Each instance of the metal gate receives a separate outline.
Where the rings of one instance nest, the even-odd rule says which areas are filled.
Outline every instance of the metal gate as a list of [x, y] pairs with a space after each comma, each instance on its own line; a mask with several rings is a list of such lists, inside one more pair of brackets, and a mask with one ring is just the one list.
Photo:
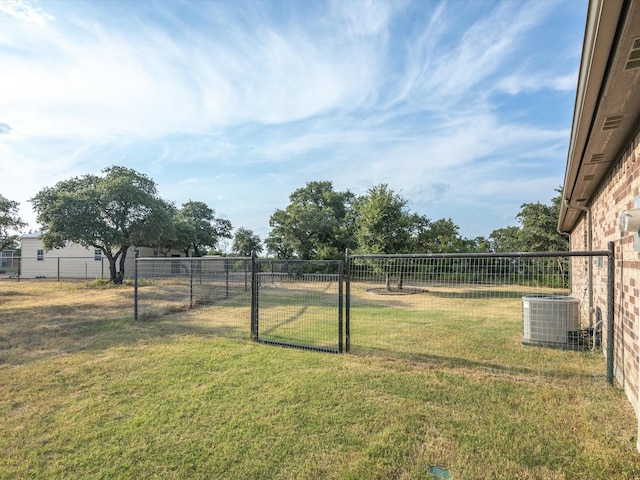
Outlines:
[[343, 353], [343, 261], [334, 260], [321, 261], [301, 260], [255, 260], [253, 273], [251, 330], [253, 339], [262, 343], [335, 353]]
[[[611, 243], [608, 250], [584, 252], [499, 253], [487, 254], [347, 255], [343, 278], [343, 262], [338, 260], [323, 261], [234, 258], [137, 259], [133, 314], [138, 318], [139, 308], [144, 318], [199, 307], [212, 307], [211, 313], [228, 333], [230, 319], [234, 320], [233, 331], [249, 331], [253, 340], [264, 343], [326, 352], [380, 354], [418, 361], [423, 359], [465, 366], [478, 365], [491, 369], [552, 371], [554, 362], [564, 362], [561, 353], [542, 360], [535, 350], [516, 348], [519, 344], [561, 347], [562, 351], [606, 349], [608, 381], [613, 381], [614, 341], [614, 307], [613, 298], [614, 252]], [[517, 357], [506, 367], [496, 360], [508, 355]], [[181, 274], [173, 273], [173, 262], [180, 262]], [[344, 323], [343, 318], [343, 283], [344, 287]]]

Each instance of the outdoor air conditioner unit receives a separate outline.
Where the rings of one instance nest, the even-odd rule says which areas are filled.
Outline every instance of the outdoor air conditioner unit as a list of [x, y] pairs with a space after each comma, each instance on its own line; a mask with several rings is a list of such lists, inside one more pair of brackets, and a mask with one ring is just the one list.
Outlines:
[[579, 305], [579, 300], [573, 297], [553, 295], [555, 296], [526, 296], [522, 297], [523, 325], [523, 344], [528, 345], [547, 346], [561, 348], [567, 348], [571, 339], [575, 338], [576, 332], [580, 332], [581, 327]]

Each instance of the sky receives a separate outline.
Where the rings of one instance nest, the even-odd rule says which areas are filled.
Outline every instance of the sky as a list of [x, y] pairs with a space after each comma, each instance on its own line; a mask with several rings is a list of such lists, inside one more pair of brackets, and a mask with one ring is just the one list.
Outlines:
[[20, 203], [19, 214], [33, 231], [39, 228], [29, 199], [42, 189], [76, 176], [99, 173], [111, 164], [129, 167], [155, 180], [161, 197], [178, 205], [191, 200], [204, 202], [235, 226], [251, 229], [263, 239], [270, 233], [269, 216], [288, 205], [290, 194], [310, 181], [330, 180], [335, 190], [364, 195], [373, 186], [384, 183], [407, 200], [410, 210], [432, 219], [451, 218], [464, 238], [488, 237], [493, 230], [517, 224], [516, 216], [524, 202], [550, 203], [564, 178], [587, 7], [587, 0], [305, 1], [44, 1], [0, 0], [0, 195]]

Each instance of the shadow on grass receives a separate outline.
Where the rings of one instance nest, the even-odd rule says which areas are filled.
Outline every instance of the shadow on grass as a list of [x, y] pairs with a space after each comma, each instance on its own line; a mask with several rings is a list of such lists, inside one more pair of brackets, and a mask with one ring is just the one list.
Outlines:
[[98, 352], [120, 347], [151, 343], [178, 336], [198, 336], [203, 338], [222, 337], [229, 339], [250, 340], [249, 328], [215, 325], [211, 326], [195, 325], [191, 323], [178, 323], [174, 320], [163, 319], [150, 322], [136, 322], [131, 318], [126, 319], [107, 319], [94, 321], [89, 324], [77, 324], [72, 327], [50, 329], [45, 331], [28, 332], [7, 342], [5, 338], [0, 338], [0, 365], [5, 364], [15, 365], [32, 363], [54, 357], [85, 352]]
[[20, 291], [13, 291], [9, 290], [11, 291], [0, 291], [0, 298], [5, 297], [28, 296], [32, 295], [31, 294], [22, 292]]
[[[300, 307], [298, 311], [294, 313], [287, 318], [281, 321], [275, 322], [270, 322], [271, 326], [263, 330], [259, 328], [259, 334], [267, 336], [288, 325], [292, 324], [301, 320], [308, 309], [310, 305], [305, 305]], [[260, 328], [260, 319], [258, 324]]]
[[[269, 322], [271, 326], [260, 333], [268, 335], [287, 325], [300, 321], [304, 316], [308, 309], [313, 306], [328, 307], [336, 306], [336, 317], [329, 320], [331, 322], [337, 319], [338, 296], [336, 284], [328, 283], [323, 288], [311, 290], [294, 288], [293, 290], [289, 288], [278, 290], [277, 293], [267, 293], [274, 288], [261, 289], [262, 293], [259, 297], [259, 302], [258, 309], [263, 304], [274, 306], [288, 307], [295, 311], [281, 321]], [[336, 292], [330, 294], [329, 290], [333, 287], [336, 288]]]
[[[97, 352], [119, 347], [154, 342], [178, 336], [220, 337], [241, 341], [250, 340], [250, 306], [233, 301], [209, 305], [195, 305], [194, 309], [185, 308], [162, 310], [157, 314], [138, 321], [133, 320], [133, 290], [129, 288], [90, 291], [80, 288], [60, 292], [71, 295], [55, 302], [56, 289], [25, 291], [13, 285], [10, 290], [0, 291], [0, 364], [23, 364], [80, 352]], [[424, 365], [428, 368], [465, 369], [507, 375], [567, 378], [579, 376], [595, 377], [577, 369], [554, 369], [552, 360], [543, 360], [532, 365], [523, 357], [512, 365], [500, 362], [499, 356], [495, 361], [479, 361], [461, 356], [434, 355], [420, 352], [418, 346], [410, 351], [372, 346], [358, 347], [354, 345], [352, 352], [358, 355], [369, 355]], [[294, 302], [288, 303], [276, 293], [273, 306], [286, 305], [285, 315], [274, 324], [268, 326], [262, 334], [267, 335], [286, 325], [300, 320], [305, 314], [309, 305], [324, 305], [330, 297], [335, 304], [336, 295], [328, 292], [329, 285], [322, 291], [297, 291], [300, 296], [317, 300], [307, 304]], [[358, 306], [380, 306], [380, 302], [358, 301]], [[51, 297], [49, 304], [45, 303], [47, 295]]]
[[[536, 368], [502, 364], [495, 362], [480, 361], [462, 357], [438, 355], [416, 352], [400, 351], [388, 348], [372, 347], [360, 347], [352, 345], [350, 353], [354, 355], [379, 358], [391, 361], [402, 361], [408, 364], [418, 364], [425, 368], [437, 370], [449, 370], [454, 371], [459, 370], [479, 372], [482, 376], [492, 376], [513, 378], [518, 377], [541, 378], [568, 380], [581, 378], [591, 380], [600, 378], [604, 381], [606, 375], [604, 368], [600, 374], [557, 368], [546, 367]], [[583, 352], [567, 352], [576, 355], [586, 354]], [[538, 348], [524, 346], [521, 348]]]
[[432, 291], [425, 292], [430, 296], [441, 298], [466, 299], [486, 300], [503, 299], [514, 299], [521, 298], [527, 294], [523, 292], [494, 290], [487, 291], [470, 289], [456, 292]]
[[[233, 312], [244, 308], [229, 306], [208, 315], [207, 310], [222, 307], [218, 305], [209, 305], [188, 309], [170, 310], [143, 320], [133, 320], [133, 305], [130, 299], [130, 292], [121, 291], [118, 303], [99, 302], [100, 293], [94, 292], [95, 303], [84, 299], [68, 305], [20, 305], [19, 296], [34, 296], [29, 293], [19, 292], [11, 297], [15, 306], [4, 305], [0, 311], [0, 364], [18, 365], [31, 363], [59, 356], [84, 352], [96, 352], [124, 346], [160, 341], [164, 338], [188, 335], [207, 337], [223, 337], [237, 339], [250, 339], [250, 320], [248, 315], [245, 324], [238, 321], [239, 316]], [[4, 297], [8, 297], [10, 292], [4, 292]]]

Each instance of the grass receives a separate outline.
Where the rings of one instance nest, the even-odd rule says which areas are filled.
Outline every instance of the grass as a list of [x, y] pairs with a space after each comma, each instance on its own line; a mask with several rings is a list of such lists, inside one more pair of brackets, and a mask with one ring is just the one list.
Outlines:
[[[131, 288], [89, 289], [82, 283], [0, 282], [0, 478], [58, 478], [391, 479], [428, 479], [430, 466], [444, 466], [455, 479], [639, 479], [640, 461], [635, 449], [637, 420], [621, 389], [608, 386], [604, 378], [604, 358], [599, 354], [524, 347], [517, 341], [521, 326], [506, 313], [515, 308], [513, 299], [495, 300], [491, 308], [480, 302], [472, 306], [473, 316], [440, 304], [436, 314], [426, 319], [418, 297], [392, 301], [403, 302], [403, 310], [376, 307], [378, 300], [356, 290], [361, 305], [354, 322], [355, 355], [331, 355], [250, 343], [238, 325], [225, 322], [225, 312], [235, 318], [241, 306], [215, 306], [133, 322]], [[396, 321], [396, 355], [391, 355], [392, 342], [382, 324]], [[420, 334], [411, 345], [404, 330]], [[363, 335], [370, 335], [372, 347], [366, 351]]]
[[259, 295], [259, 338], [264, 341], [292, 344], [310, 348], [326, 349], [335, 352], [339, 351], [338, 330], [338, 284], [334, 282], [277, 282], [273, 284], [268, 283], [260, 288]]

